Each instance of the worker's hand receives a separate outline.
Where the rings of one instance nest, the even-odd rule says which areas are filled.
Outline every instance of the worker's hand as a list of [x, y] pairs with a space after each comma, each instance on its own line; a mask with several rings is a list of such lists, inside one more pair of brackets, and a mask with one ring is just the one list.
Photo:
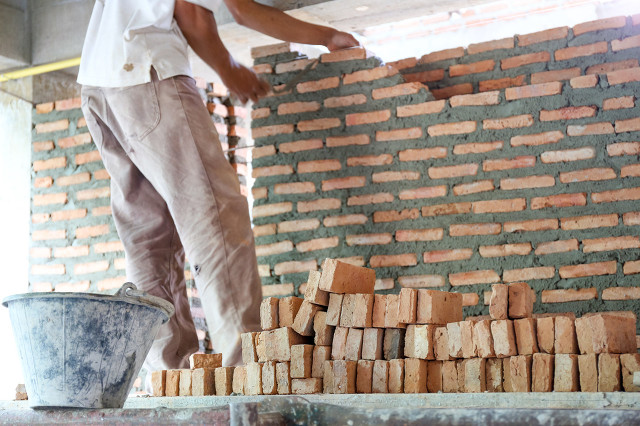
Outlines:
[[348, 33], [336, 30], [331, 36], [326, 46], [330, 51], [332, 51], [354, 47], [359, 47], [360, 45], [359, 41], [352, 35]]
[[243, 104], [250, 100], [255, 102], [260, 98], [264, 96], [269, 92], [271, 88], [268, 82], [261, 78], [252, 70], [238, 63], [231, 59], [230, 63], [220, 75], [223, 82], [232, 94]]

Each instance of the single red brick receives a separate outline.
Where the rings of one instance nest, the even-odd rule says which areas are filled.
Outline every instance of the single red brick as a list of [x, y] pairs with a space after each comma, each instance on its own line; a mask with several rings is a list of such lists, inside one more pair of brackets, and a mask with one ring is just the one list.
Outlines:
[[439, 89], [432, 89], [431, 92], [434, 97], [438, 100], [447, 99], [453, 96], [458, 95], [470, 94], [474, 92], [473, 87], [471, 83], [464, 83], [446, 87]]
[[531, 84], [536, 84], [568, 80], [581, 75], [581, 69], [578, 67], [572, 68], [549, 71], [533, 73], [531, 76]]
[[531, 355], [512, 356], [509, 363], [510, 371], [511, 388], [513, 392], [531, 392], [531, 384], [532, 374], [531, 376], [532, 359]]
[[495, 61], [491, 59], [487, 60], [472, 63], [451, 65], [449, 68], [449, 76], [454, 77], [472, 74], [474, 74], [492, 71], [495, 67]]
[[566, 38], [568, 35], [568, 27], [560, 27], [547, 30], [524, 35], [518, 35], [518, 46], [522, 47], [531, 45], [552, 40], [556, 40]]
[[363, 70], [356, 71], [349, 74], [345, 74], [343, 77], [343, 84], [345, 85], [362, 82], [369, 82], [375, 80], [392, 76], [398, 74], [398, 69], [387, 65], [371, 69]]
[[522, 115], [502, 118], [496, 119], [487, 119], [483, 120], [483, 129], [488, 130], [499, 130], [511, 128], [517, 128], [528, 127], [532, 126], [534, 122], [533, 118], [531, 114], [524, 114]]
[[640, 81], [640, 68], [636, 67], [634, 68], [624, 69], [613, 71], [607, 72], [607, 80], [610, 85], [615, 85], [620, 84], [637, 81]]
[[449, 274], [449, 280], [452, 286], [468, 285], [479, 284], [487, 284], [494, 283], [500, 281], [499, 275], [493, 270], [481, 270], [477, 271], [454, 273]]
[[507, 77], [498, 79], [481, 81], [479, 83], [479, 91], [482, 92], [505, 89], [505, 88], [512, 87], [521, 86], [525, 84], [525, 75], [521, 75], [513, 78]]
[[573, 27], [574, 37], [588, 32], [598, 31], [606, 29], [612, 29], [621, 28], [626, 25], [626, 17], [622, 16], [616, 17], [596, 20], [579, 24]]
[[533, 197], [530, 202], [530, 208], [534, 210], [546, 208], [557, 207], [586, 206], [586, 193], [577, 193], [575, 194], [561, 194], [544, 197]]
[[589, 56], [600, 53], [607, 53], [608, 49], [608, 45], [607, 42], [599, 42], [591, 44], [571, 47], [556, 50], [554, 56], [556, 61], [561, 61], [566, 60], [573, 59], [578, 57]]
[[527, 135], [520, 135], [512, 137], [510, 142], [512, 147], [521, 146], [537, 146], [547, 144], [556, 143], [564, 138], [564, 134], [559, 131], [551, 131], [547, 132]]
[[613, 392], [621, 390], [621, 378], [620, 355], [608, 353], [601, 353], [598, 357], [598, 392]]
[[536, 63], [545, 62], [550, 62], [550, 53], [547, 51], [543, 51], [541, 52], [532, 53], [506, 58], [501, 60], [501, 67], [502, 71]]
[[538, 97], [557, 95], [562, 93], [562, 82], [549, 82], [547, 83], [543, 83], [506, 89], [505, 94], [506, 100], [513, 100]]
[[402, 105], [397, 107], [396, 112], [398, 117], [408, 117], [412, 116], [438, 113], [442, 111], [446, 105], [446, 101], [442, 100], [437, 101], [432, 101], [418, 104], [406, 105]]
[[531, 392], [552, 392], [554, 385], [554, 355], [539, 353], [534, 353], [532, 359], [532, 375]]
[[297, 91], [300, 93], [307, 93], [319, 91], [326, 90], [339, 87], [340, 81], [339, 77], [329, 77], [315, 81], [310, 81], [299, 83], [296, 86]]
[[585, 392], [597, 392], [598, 383], [597, 354], [585, 354], [583, 355], [578, 355], [578, 361], [579, 379], [580, 391]]

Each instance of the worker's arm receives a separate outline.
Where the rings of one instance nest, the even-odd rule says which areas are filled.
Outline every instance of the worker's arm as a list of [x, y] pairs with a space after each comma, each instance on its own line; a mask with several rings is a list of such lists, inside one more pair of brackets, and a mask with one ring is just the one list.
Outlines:
[[243, 103], [249, 100], [256, 101], [267, 93], [270, 88], [268, 83], [261, 79], [250, 69], [236, 62], [224, 45], [219, 36], [215, 19], [212, 12], [202, 7], [183, 0], [176, 0], [174, 12], [174, 17], [188, 43], [197, 55], [206, 63], [215, 70], [227, 88]]
[[305, 44], [324, 45], [331, 51], [351, 47], [359, 46], [359, 42], [350, 34], [328, 27], [305, 22], [292, 17], [278, 9], [258, 3], [253, 0], [223, 0], [236, 21], [239, 24], [281, 40]]

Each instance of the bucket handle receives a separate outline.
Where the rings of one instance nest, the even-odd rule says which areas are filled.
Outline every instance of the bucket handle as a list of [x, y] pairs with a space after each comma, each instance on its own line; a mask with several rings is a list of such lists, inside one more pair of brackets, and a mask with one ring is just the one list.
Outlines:
[[144, 303], [159, 308], [164, 311], [169, 318], [175, 313], [175, 308], [170, 302], [158, 297], [150, 295], [148, 293], [138, 290], [134, 284], [130, 282], [125, 282], [122, 286], [116, 293], [115, 296], [125, 299], [134, 299], [135, 301]]

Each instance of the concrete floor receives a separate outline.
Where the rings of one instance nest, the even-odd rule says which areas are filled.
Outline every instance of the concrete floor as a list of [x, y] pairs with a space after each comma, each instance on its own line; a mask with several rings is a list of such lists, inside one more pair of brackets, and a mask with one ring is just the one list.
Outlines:
[[229, 412], [229, 404], [238, 404], [242, 407], [257, 407], [261, 424], [348, 424], [352, 425], [395, 424], [500, 425], [522, 424], [539, 425], [601, 425], [640, 424], [640, 393], [517, 393], [453, 394], [404, 394], [308, 395], [301, 397], [279, 396], [185, 397], [161, 398], [141, 397], [129, 398], [123, 409], [99, 410], [57, 410], [45, 411], [29, 409], [27, 401], [12, 401], [0, 402], [0, 422], [4, 424], [49, 424], [54, 423], [83, 424], [233, 424]]

